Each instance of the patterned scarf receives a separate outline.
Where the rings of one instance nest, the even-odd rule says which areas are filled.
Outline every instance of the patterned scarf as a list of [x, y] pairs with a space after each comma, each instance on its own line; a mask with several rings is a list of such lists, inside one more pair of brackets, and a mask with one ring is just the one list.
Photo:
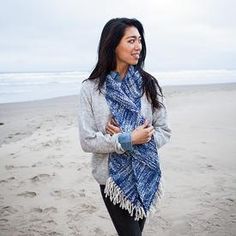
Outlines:
[[[161, 183], [161, 173], [158, 154], [156, 144], [153, 137], [148, 143], [137, 145], [133, 145], [133, 151], [127, 151], [123, 154], [111, 153], [109, 155], [108, 167], [109, 171], [109, 177], [106, 183], [105, 191], [106, 197], [109, 196], [113, 204], [119, 204], [122, 209], [128, 210], [129, 214], [137, 220], [147, 217], [150, 212], [156, 204], [158, 199], [162, 196]], [[118, 73], [112, 71], [106, 78], [106, 99], [113, 117], [119, 126], [122, 132], [130, 132], [144, 123], [145, 117], [141, 114], [142, 78], [139, 72], [132, 66], [130, 66], [124, 80], [117, 79]]]

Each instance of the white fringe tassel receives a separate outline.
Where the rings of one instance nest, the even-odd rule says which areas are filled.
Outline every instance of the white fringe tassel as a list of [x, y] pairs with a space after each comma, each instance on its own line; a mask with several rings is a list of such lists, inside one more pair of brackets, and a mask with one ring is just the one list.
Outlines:
[[106, 197], [109, 196], [114, 205], [119, 204], [122, 209], [124, 209], [128, 210], [129, 213], [132, 217], [134, 214], [134, 210], [135, 212], [135, 220], [143, 219], [143, 217], [148, 217], [149, 215], [154, 213], [157, 208], [157, 205], [158, 201], [164, 194], [162, 181], [160, 181], [155, 197], [149, 211], [146, 214], [145, 212], [143, 208], [144, 207], [137, 207], [132, 204], [123, 194], [121, 190], [115, 183], [110, 176], [107, 180], [104, 192]]

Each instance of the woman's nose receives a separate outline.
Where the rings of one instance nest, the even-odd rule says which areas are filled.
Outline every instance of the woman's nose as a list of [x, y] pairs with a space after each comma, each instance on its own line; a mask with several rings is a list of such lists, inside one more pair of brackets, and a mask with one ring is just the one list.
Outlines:
[[142, 44], [141, 43], [137, 41], [135, 44], [135, 50], [141, 50], [142, 48]]

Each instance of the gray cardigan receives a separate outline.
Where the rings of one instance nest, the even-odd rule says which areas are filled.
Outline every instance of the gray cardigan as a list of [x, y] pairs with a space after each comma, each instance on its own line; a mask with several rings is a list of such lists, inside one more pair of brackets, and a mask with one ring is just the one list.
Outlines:
[[[81, 86], [79, 98], [79, 110], [80, 112], [78, 117], [79, 129], [80, 142], [82, 149], [86, 152], [92, 153], [92, 174], [99, 184], [105, 184], [108, 177], [108, 157], [110, 152], [116, 152], [121, 154], [125, 152], [118, 140], [119, 134], [114, 134], [113, 136], [106, 134], [105, 129], [106, 124], [111, 117], [111, 113], [108, 106], [104, 95], [97, 90], [97, 80], [86, 80]], [[158, 110], [153, 111], [151, 105], [144, 94], [141, 99], [141, 111], [145, 118], [153, 125], [155, 130], [154, 137], [158, 149], [170, 140], [171, 131], [168, 125], [167, 118], [167, 113], [166, 106]]]

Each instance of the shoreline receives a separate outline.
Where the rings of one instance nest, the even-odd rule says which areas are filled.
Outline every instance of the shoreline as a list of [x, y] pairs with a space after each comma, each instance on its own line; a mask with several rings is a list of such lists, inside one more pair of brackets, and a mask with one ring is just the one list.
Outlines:
[[[222, 83], [204, 84], [198, 84], [180, 85], [165, 85], [160, 87], [164, 88], [162, 89], [168, 91], [177, 90], [177, 91], [189, 88], [193, 89], [193, 88], [197, 89], [204, 88], [204, 89], [213, 88], [213, 86], [216, 90], [219, 87], [225, 86], [226, 87], [236, 86], [236, 82], [232, 82], [227, 83]], [[15, 104], [19, 104], [30, 103], [47, 101], [55, 99], [62, 99], [64, 98], [78, 96], [77, 94], [72, 94], [74, 95], [66, 95], [48, 98], [46, 98], [31, 100], [27, 101], [11, 102], [0, 103], [0, 107], [2, 105]]]

